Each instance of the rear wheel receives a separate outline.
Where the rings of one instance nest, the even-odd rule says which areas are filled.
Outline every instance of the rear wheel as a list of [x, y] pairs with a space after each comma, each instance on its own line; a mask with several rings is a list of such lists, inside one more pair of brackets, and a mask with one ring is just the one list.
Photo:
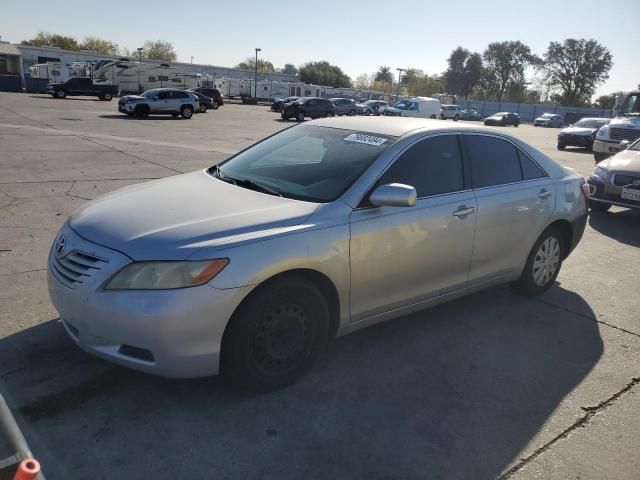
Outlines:
[[357, 113], [358, 112], [354, 109], [355, 110], [351, 110], [349, 114], [351, 116], [355, 116]]
[[600, 212], [604, 212], [608, 211], [611, 207], [611, 205], [609, 204], [596, 201], [590, 199], [588, 203], [590, 209], [594, 211]]
[[557, 228], [552, 226], [546, 229], [538, 239], [534, 245], [529, 255], [523, 271], [520, 277], [513, 285], [516, 290], [525, 295], [530, 296], [540, 295], [546, 291], [553, 283], [556, 279], [559, 273], [562, 264], [564, 240], [561, 231]]
[[318, 288], [303, 277], [290, 276], [270, 281], [257, 288], [240, 306], [231, 319], [223, 338], [222, 349], [222, 372], [233, 382], [246, 387], [261, 389], [271, 389], [285, 386], [295, 381], [309, 370], [315, 360], [326, 346], [329, 334], [329, 311], [326, 300]]
[[429, 117], [432, 119], [436, 119], [436, 115], [434, 114], [433, 114]]
[[180, 115], [185, 119], [191, 119], [194, 113], [194, 108], [190, 105], [183, 105], [180, 110]]
[[215, 100], [212, 104], [211, 108], [215, 110], [217, 110], [219, 107], [220, 106], [218, 102], [216, 101]]
[[56, 97], [64, 99], [66, 96], [66, 92], [63, 90], [58, 90], [56, 93]]
[[107, 101], [111, 101], [113, 97], [111, 93], [106, 91], [102, 97], [103, 100]]

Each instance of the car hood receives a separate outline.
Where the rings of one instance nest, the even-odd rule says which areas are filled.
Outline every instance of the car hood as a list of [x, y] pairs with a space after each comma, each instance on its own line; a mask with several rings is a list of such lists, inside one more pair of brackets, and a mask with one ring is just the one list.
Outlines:
[[285, 232], [289, 229], [300, 225], [317, 209], [318, 204], [283, 198], [242, 188], [212, 177], [204, 170], [135, 185], [117, 190], [88, 203], [71, 217], [69, 224], [72, 229], [89, 241], [120, 251], [135, 260], [184, 260], [203, 247], [220, 247], [242, 240], [253, 239]]
[[613, 171], [635, 173], [640, 174], [640, 151], [634, 150], [625, 150], [599, 163], [598, 165], [608, 169], [608, 170]]
[[131, 101], [146, 100], [146, 97], [145, 97], [138, 95], [128, 95], [120, 98], [120, 100], [125, 101]]
[[539, 117], [534, 120], [536, 122], [549, 122], [551, 119], [540, 117]]
[[608, 125], [609, 127], [618, 128], [640, 129], [640, 117], [625, 117], [621, 118], [616, 118], [610, 121]]
[[577, 127], [573, 126], [575, 127], [570, 127], [563, 129], [560, 133], [570, 134], [574, 135], [587, 136], [592, 135], [599, 129], [595, 128]]

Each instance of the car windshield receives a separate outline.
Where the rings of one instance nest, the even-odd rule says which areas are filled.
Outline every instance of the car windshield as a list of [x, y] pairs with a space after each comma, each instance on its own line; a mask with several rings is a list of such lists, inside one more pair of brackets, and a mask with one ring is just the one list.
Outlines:
[[624, 116], [640, 116], [640, 94], [637, 93], [629, 95], [623, 104], [621, 109], [620, 114]]
[[542, 118], [549, 119], [555, 117], [553, 116], [555, 115], [551, 114], [546, 113], [548, 114], [544, 114], [540, 117]]
[[499, 112], [492, 115], [495, 117], [502, 117], [507, 115], [507, 112]]
[[153, 89], [145, 92], [140, 95], [141, 96], [146, 98], [150, 98], [156, 95], [159, 91], [158, 89]]
[[394, 105], [394, 107], [398, 109], [403, 110], [417, 109], [415, 102], [407, 101], [401, 101]]
[[351, 185], [389, 145], [395, 141], [396, 137], [364, 132], [314, 126], [301, 125], [286, 130], [263, 141], [209, 170], [212, 175], [240, 186], [249, 185], [258, 185], [262, 191], [269, 190], [284, 197], [306, 201], [323, 203], [333, 201], [345, 192]]
[[583, 119], [580, 120], [574, 124], [575, 127], [590, 128], [599, 128], [607, 123], [607, 121], [605, 120]]

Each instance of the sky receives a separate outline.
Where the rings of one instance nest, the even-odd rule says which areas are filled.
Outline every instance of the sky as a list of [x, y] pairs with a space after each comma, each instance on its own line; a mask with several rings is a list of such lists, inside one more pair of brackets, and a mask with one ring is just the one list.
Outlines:
[[82, 39], [87, 36], [98, 36], [133, 50], [148, 40], [162, 39], [172, 43], [180, 61], [209, 64], [220, 66], [232, 66], [254, 54], [254, 48], [261, 48], [260, 56], [278, 66], [323, 60], [339, 66], [354, 80], [361, 74], [374, 72], [382, 65], [398, 68], [416, 68], [430, 74], [440, 74], [446, 69], [448, 56], [458, 45], [480, 53], [492, 41], [519, 40], [528, 45], [535, 54], [542, 55], [551, 41], [562, 41], [567, 38], [594, 38], [611, 51], [614, 63], [609, 80], [598, 88], [596, 95], [637, 88], [640, 83], [640, 59], [638, 53], [640, 42], [640, 0], [582, 0], [578, 2], [540, 0], [526, 2], [515, 0], [459, 0], [451, 2], [420, 0], [407, 0], [396, 3], [388, 0], [303, 2], [286, 0], [227, 2], [192, 0], [183, 4], [174, 0], [105, 1], [64, 0], [62, 12], [59, 2], [27, 0], [1, 0], [0, 5], [0, 37], [15, 44], [34, 36], [39, 31], [54, 32]]

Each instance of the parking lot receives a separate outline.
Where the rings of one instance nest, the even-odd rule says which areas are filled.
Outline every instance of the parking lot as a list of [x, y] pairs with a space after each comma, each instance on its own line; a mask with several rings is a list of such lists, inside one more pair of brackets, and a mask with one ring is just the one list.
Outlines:
[[[555, 286], [539, 299], [518, 297], [509, 287], [500, 287], [339, 338], [310, 374], [292, 387], [262, 395], [229, 388], [221, 379], [168, 380], [133, 372], [80, 352], [67, 337], [47, 296], [46, 257], [56, 232], [71, 213], [88, 200], [127, 185], [208, 167], [263, 137], [295, 123], [283, 121], [264, 106], [227, 105], [188, 120], [161, 117], [137, 119], [118, 114], [117, 103], [79, 97], [58, 100], [42, 95], [0, 93], [0, 388], [12, 407], [48, 479], [166, 478], [267, 479], [459, 479], [524, 478], [638, 479], [640, 444], [640, 213], [617, 208], [590, 215], [583, 241], [565, 263]], [[523, 125], [507, 130], [587, 177], [593, 166], [592, 154], [579, 150], [556, 151], [556, 130]]]

